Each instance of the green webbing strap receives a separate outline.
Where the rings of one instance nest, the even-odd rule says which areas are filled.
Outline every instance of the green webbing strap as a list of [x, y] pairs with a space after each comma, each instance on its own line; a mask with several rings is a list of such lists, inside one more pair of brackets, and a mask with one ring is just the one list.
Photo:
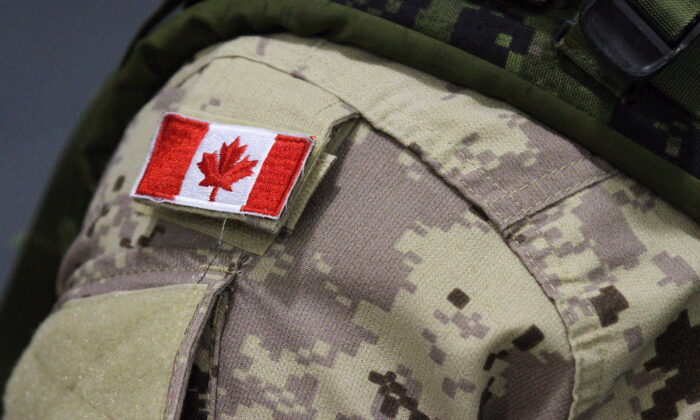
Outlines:
[[[700, 38], [697, 38], [693, 43], [650, 79], [651, 84], [677, 103], [696, 115], [700, 117]], [[558, 49], [596, 81], [618, 97], [626, 96], [635, 82], [606, 61], [594, 48], [581, 31], [580, 25], [576, 22], [558, 44]], [[695, 25], [700, 23], [700, 0], [671, 0], [667, 1], [647, 0], [627, 0], [654, 30], [671, 45], [675, 45]]]
[[698, 38], [684, 51], [680, 55], [673, 59], [667, 67], [662, 70], [652, 78], [652, 84], [676, 102], [700, 118], [700, 38]]
[[[663, 92], [676, 102], [696, 115], [700, 117], [700, 39], [696, 39], [692, 44], [673, 60], [652, 79], [652, 83]], [[629, 0], [631, 4], [661, 36], [671, 43], [678, 43], [694, 25], [700, 24], [700, 0], [669, 0], [665, 1], [651, 0]]]
[[656, 31], [660, 35], [669, 42], [677, 41], [685, 32], [688, 27], [697, 20], [700, 13], [700, 0], [627, 0], [630, 4]]
[[585, 37], [581, 30], [580, 26], [577, 22], [570, 29], [562, 39], [557, 46], [559, 50], [590, 76], [610, 91], [617, 97], [622, 97], [629, 89], [634, 82], [628, 78], [621, 72], [601, 58], [594, 48]]

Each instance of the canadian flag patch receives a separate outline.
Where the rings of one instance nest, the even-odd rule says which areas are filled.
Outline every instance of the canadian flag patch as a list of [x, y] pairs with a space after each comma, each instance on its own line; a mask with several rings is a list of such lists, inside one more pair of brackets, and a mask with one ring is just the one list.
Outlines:
[[279, 218], [312, 150], [314, 143], [311, 137], [276, 132], [265, 129], [204, 121], [175, 113], [166, 113], [162, 118], [151, 145], [148, 157], [131, 193], [132, 197], [220, 212], [253, 215], [275, 219]]

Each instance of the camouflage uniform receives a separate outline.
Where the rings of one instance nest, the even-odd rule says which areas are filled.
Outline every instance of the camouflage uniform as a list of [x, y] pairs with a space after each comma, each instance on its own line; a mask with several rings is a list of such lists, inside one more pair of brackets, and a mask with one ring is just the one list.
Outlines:
[[[80, 234], [64, 260], [59, 277], [59, 305], [38, 331], [14, 372], [5, 399], [7, 419], [334, 419], [700, 419], [700, 303], [700, 226], [603, 161], [505, 104], [354, 48], [282, 34], [271, 37], [246, 36], [214, 46], [183, 67], [132, 121], [96, 192]], [[328, 164], [302, 179], [315, 193], [294, 203], [299, 216], [278, 233], [247, 217], [223, 226], [224, 245], [217, 245], [221, 220], [138, 205], [129, 196], [158, 120], [167, 111], [324, 133], [329, 135]], [[354, 131], [338, 129], [351, 120], [358, 121]]]

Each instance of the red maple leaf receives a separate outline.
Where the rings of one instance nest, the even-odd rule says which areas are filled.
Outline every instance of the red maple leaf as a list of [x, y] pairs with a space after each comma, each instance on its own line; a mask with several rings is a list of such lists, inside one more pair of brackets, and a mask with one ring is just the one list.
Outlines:
[[217, 157], [217, 152], [208, 153], [204, 153], [202, 160], [197, 165], [205, 177], [199, 184], [201, 186], [210, 187], [214, 187], [208, 200], [214, 202], [220, 187], [228, 191], [232, 191], [231, 185], [237, 181], [253, 174], [252, 170], [258, 162], [257, 160], [250, 161], [248, 156], [241, 160], [240, 159], [247, 149], [247, 145], [240, 145], [240, 137], [237, 137], [234, 142], [229, 145], [223, 142]]

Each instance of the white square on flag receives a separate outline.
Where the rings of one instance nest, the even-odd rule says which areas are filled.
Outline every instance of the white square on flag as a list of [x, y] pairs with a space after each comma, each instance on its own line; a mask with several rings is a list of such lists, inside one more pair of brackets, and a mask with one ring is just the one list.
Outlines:
[[281, 133], [265, 129], [204, 121], [175, 113], [166, 113], [162, 118], [151, 145], [150, 151], [140, 175], [131, 193], [132, 197], [226, 213], [246, 214], [278, 219], [302, 171], [314, 144], [312, 138], [291, 134]]

